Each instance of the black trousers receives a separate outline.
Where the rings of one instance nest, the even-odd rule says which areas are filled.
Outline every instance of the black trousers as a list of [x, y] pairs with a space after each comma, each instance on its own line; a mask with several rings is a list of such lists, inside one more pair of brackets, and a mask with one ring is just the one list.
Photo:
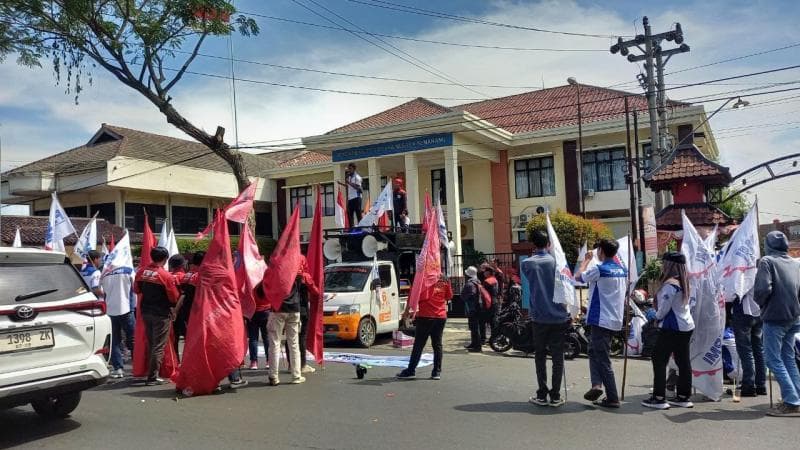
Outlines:
[[470, 332], [471, 339], [469, 345], [470, 347], [480, 349], [482, 345], [482, 342], [480, 332], [480, 326], [481, 322], [479, 318], [479, 314], [477, 312], [468, 317], [468, 325]]
[[[555, 324], [534, 323], [533, 326], [535, 353], [535, 366], [538, 384], [537, 397], [542, 398], [549, 394], [551, 399], [559, 399], [562, 380], [564, 373], [564, 348], [565, 333], [569, 326], [568, 322]], [[548, 388], [547, 371], [546, 367], [547, 353], [548, 347], [552, 358], [552, 375], [551, 388]]]
[[690, 342], [693, 331], [684, 331], [660, 330], [652, 357], [652, 361], [654, 377], [653, 386], [653, 396], [665, 398], [666, 390], [666, 370], [670, 355], [672, 355], [678, 367], [678, 381], [676, 387], [677, 395], [687, 397], [691, 396], [692, 376], [690, 353]]
[[442, 340], [446, 319], [442, 318], [433, 318], [419, 317], [416, 319], [415, 336], [414, 344], [409, 362], [408, 370], [414, 372], [420, 360], [422, 352], [430, 336], [434, 356], [433, 373], [440, 373], [442, 369], [443, 351]]
[[494, 309], [490, 309], [488, 310], [483, 310], [478, 313], [479, 326], [480, 338], [482, 343], [487, 341], [487, 325], [490, 331], [490, 336], [494, 331], [494, 320], [495, 316]]
[[362, 197], [357, 197], [352, 199], [348, 200], [347, 205], [347, 213], [349, 218], [350, 226], [353, 227], [357, 226], [358, 222], [360, 222], [362, 218]]

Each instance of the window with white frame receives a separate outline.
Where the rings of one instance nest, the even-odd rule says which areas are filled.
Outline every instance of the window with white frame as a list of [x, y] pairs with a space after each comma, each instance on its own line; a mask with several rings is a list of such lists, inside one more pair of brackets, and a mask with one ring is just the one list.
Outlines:
[[552, 156], [544, 157], [516, 160], [514, 165], [515, 171], [515, 184], [516, 198], [527, 198], [551, 196], [555, 196], [555, 186], [554, 163]]
[[606, 191], [621, 190], [628, 189], [625, 178], [626, 168], [625, 147], [615, 147], [607, 149], [592, 151], [584, 151], [583, 156], [583, 188], [586, 190], [590, 189], [599, 192]]

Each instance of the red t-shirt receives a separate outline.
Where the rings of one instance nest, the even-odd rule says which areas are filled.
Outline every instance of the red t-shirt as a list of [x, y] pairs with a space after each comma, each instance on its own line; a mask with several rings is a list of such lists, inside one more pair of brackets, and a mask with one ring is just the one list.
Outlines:
[[435, 318], [447, 318], [447, 304], [453, 296], [452, 289], [449, 281], [442, 281], [440, 280], [429, 290], [427, 295], [420, 299], [419, 304], [419, 310], [416, 317]]

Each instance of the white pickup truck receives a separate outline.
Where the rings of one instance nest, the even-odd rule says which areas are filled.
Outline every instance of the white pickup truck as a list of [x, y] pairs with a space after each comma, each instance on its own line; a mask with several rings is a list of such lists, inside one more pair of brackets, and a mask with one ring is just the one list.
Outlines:
[[362, 347], [370, 347], [374, 342], [377, 334], [386, 333], [398, 330], [402, 312], [405, 308], [410, 284], [408, 280], [399, 280], [395, 265], [390, 261], [378, 261], [378, 273], [381, 285], [379, 289], [373, 289], [372, 277], [373, 261], [331, 263], [325, 269], [324, 306], [324, 332], [326, 338], [336, 338], [346, 340], [356, 340]]

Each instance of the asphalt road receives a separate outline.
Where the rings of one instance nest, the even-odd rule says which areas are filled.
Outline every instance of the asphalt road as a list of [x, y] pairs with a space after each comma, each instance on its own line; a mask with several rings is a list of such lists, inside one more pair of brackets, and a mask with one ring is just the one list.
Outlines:
[[[38, 418], [29, 406], [0, 412], [0, 448], [95, 449], [140, 449], [338, 448], [400, 449], [414, 448], [635, 448], [658, 446], [673, 448], [796, 448], [798, 420], [764, 417], [769, 398], [744, 399], [735, 405], [729, 397], [720, 402], [697, 402], [695, 409], [647, 410], [638, 403], [649, 394], [652, 373], [648, 361], [630, 360], [625, 404], [617, 411], [596, 410], [581, 398], [588, 385], [588, 361], [584, 358], [567, 362], [568, 403], [561, 408], [537, 407], [526, 402], [535, 389], [532, 359], [510, 354], [468, 354], [457, 346], [465, 334], [457, 322], [449, 328], [442, 381], [427, 380], [430, 368], [419, 368], [417, 380], [395, 381], [396, 368], [371, 368], [364, 380], [356, 379], [352, 365], [328, 364], [325, 370], [309, 375], [305, 385], [268, 387], [265, 370], [246, 371], [250, 386], [218, 395], [177, 400], [171, 386], [145, 387], [124, 380], [85, 392], [82, 403], [68, 420], [46, 422]], [[367, 352], [374, 354], [405, 354], [409, 351], [391, 349], [386, 339]], [[622, 360], [614, 362], [620, 384]], [[357, 351], [348, 345], [343, 351]]]

